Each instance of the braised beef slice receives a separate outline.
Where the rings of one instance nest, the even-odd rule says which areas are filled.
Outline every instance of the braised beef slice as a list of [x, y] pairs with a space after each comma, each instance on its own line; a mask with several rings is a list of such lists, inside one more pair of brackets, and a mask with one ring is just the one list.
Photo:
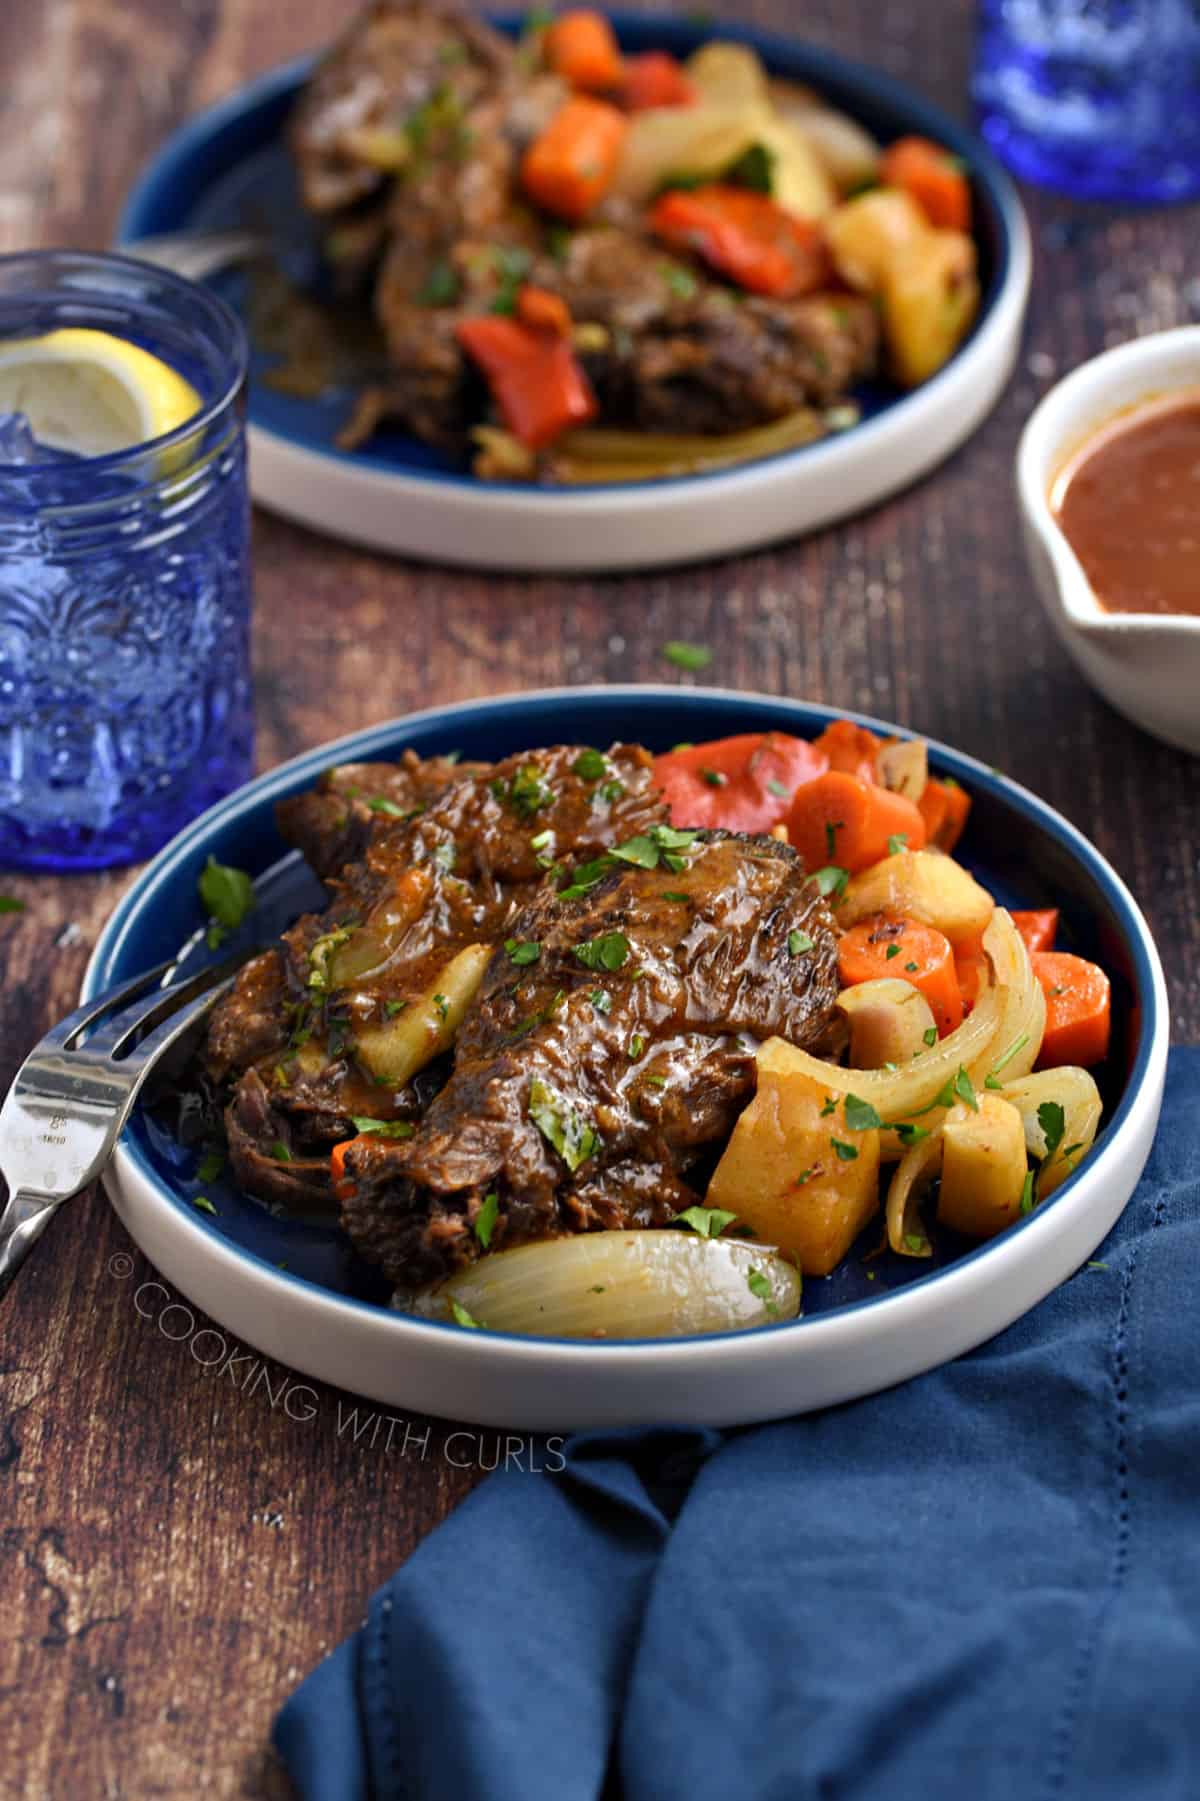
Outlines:
[[464, 764], [451, 757], [418, 758], [415, 752], [406, 750], [398, 764], [372, 763], [339, 765], [324, 772], [314, 789], [284, 799], [275, 806], [276, 826], [285, 842], [300, 851], [318, 876], [326, 880], [336, 875], [344, 864], [361, 855], [376, 826], [422, 812], [456, 782], [487, 773], [489, 765]]
[[[344, 766], [327, 777], [320, 794], [285, 803], [284, 831], [314, 855], [335, 896], [325, 914], [303, 916], [284, 934], [280, 947], [249, 964], [210, 1021], [204, 1066], [211, 1078], [235, 1086], [227, 1117], [236, 1172], [247, 1192], [278, 1201], [285, 1192], [328, 1194], [328, 1148], [351, 1133], [353, 1116], [392, 1121], [419, 1118], [433, 1094], [424, 1072], [399, 1092], [378, 1082], [355, 1055], [356, 1036], [385, 1026], [401, 1010], [436, 988], [440, 972], [467, 946], [502, 943], [514, 915], [555, 865], [593, 858], [665, 820], [650, 757], [641, 747], [616, 746], [606, 753], [570, 745], [518, 755], [491, 766], [465, 766], [406, 757], [397, 765]], [[357, 860], [341, 868], [352, 810], [361, 805], [353, 830], [368, 835]], [[279, 1177], [280, 1147], [298, 1167]], [[370, 808], [382, 796], [390, 809]]]
[[[539, 946], [536, 961], [519, 966], [503, 948], [495, 953], [456, 1043], [453, 1073], [406, 1144], [359, 1142], [347, 1155], [353, 1191], [342, 1207], [347, 1232], [399, 1288], [416, 1287], [442, 1276], [480, 1254], [473, 1223], [486, 1196], [494, 1191], [500, 1204], [491, 1249], [584, 1229], [666, 1223], [688, 1198], [687, 1173], [704, 1151], [725, 1137], [754, 1089], [756, 1043], [774, 1034], [816, 1049], [827, 1043], [838, 986], [836, 936], [828, 908], [793, 851], [772, 839], [701, 833], [671, 868], [619, 864], [574, 897], [543, 888], [508, 925], [512, 940]], [[792, 955], [795, 931], [812, 939], [812, 950]]]

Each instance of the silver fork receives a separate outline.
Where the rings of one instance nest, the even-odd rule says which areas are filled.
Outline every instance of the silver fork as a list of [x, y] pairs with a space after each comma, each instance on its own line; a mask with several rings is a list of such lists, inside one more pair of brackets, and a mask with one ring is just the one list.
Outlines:
[[271, 250], [271, 240], [263, 233], [232, 231], [210, 233], [179, 231], [144, 238], [121, 247], [124, 254], [169, 270], [187, 279], [199, 281], [223, 268], [251, 260]]
[[59, 1205], [86, 1189], [105, 1166], [142, 1087], [156, 1064], [229, 988], [245, 955], [212, 966], [165, 987], [161, 983], [174, 965], [168, 961], [76, 1010], [48, 1033], [24, 1062], [0, 1111], [0, 1171], [8, 1184], [9, 1198], [0, 1220], [0, 1296], [4, 1292]]

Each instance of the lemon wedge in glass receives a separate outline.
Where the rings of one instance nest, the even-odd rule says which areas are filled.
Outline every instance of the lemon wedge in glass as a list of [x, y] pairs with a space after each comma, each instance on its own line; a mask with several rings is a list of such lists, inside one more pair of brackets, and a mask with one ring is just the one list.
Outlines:
[[0, 413], [22, 413], [27, 419], [35, 439], [50, 448], [93, 458], [128, 449], [173, 431], [202, 409], [200, 395], [176, 370], [139, 346], [97, 329], [64, 328], [33, 338], [0, 340]]

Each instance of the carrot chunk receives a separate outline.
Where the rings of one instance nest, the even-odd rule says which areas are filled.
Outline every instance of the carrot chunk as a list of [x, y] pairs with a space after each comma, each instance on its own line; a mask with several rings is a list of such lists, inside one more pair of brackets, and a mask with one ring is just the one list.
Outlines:
[[799, 788], [787, 820], [790, 841], [810, 870], [834, 864], [854, 874], [900, 849], [921, 850], [926, 842], [925, 825], [917, 806], [906, 797], [843, 772], [831, 771]]
[[762, 193], [714, 183], [691, 191], [673, 190], [660, 197], [650, 215], [653, 232], [673, 249], [694, 252], [749, 292], [792, 299], [826, 285], [831, 267], [819, 227], [790, 213]]
[[934, 226], [966, 232], [970, 230], [971, 208], [969, 183], [958, 159], [932, 141], [918, 136], [909, 136], [896, 141], [885, 152], [881, 162], [880, 177], [882, 186], [899, 188], [911, 195]]
[[626, 58], [621, 98], [627, 109], [632, 112], [656, 108], [690, 106], [697, 100], [697, 90], [678, 61], [667, 52], [653, 51]]
[[596, 401], [568, 340], [539, 331], [514, 319], [492, 315], [460, 320], [455, 335], [483, 372], [506, 425], [521, 442], [534, 449], [545, 447], [569, 427], [584, 423], [596, 414]]
[[1098, 965], [1065, 952], [1034, 952], [1031, 957], [1032, 966], [1045, 994], [1047, 1006], [1046, 1028], [1037, 1065], [1038, 1069], [1074, 1065], [1088, 1067], [1103, 1060], [1108, 1050], [1111, 1026], [1111, 991], [1108, 977]]
[[578, 224], [606, 193], [615, 174], [628, 124], [627, 117], [614, 106], [583, 94], [568, 99], [525, 153], [521, 167], [522, 184], [530, 198], [543, 210]]
[[1059, 912], [1057, 908], [1035, 910], [1014, 910], [1010, 915], [1029, 952], [1047, 952], [1052, 950], [1058, 928]]
[[930, 777], [918, 804], [926, 825], [927, 843], [932, 847], [951, 852], [961, 836], [965, 827], [971, 804], [970, 796], [955, 782]]
[[809, 742], [777, 731], [764, 734], [747, 734], [679, 749], [655, 758], [655, 776], [669, 807], [673, 826], [719, 828], [748, 833], [767, 832], [784, 822], [798, 788], [825, 772], [825, 755]]
[[623, 61], [616, 37], [609, 20], [601, 13], [587, 9], [577, 9], [565, 13], [547, 29], [544, 44], [545, 57], [550, 67], [573, 87], [585, 91], [602, 93], [617, 88], [624, 75]]
[[867, 781], [876, 781], [876, 757], [883, 741], [868, 729], [846, 719], [833, 721], [813, 742], [814, 747], [822, 750], [827, 757], [830, 769], [858, 776]]
[[880, 915], [855, 925], [842, 937], [839, 947], [839, 976], [843, 988], [888, 977], [909, 982], [925, 995], [941, 1037], [963, 1022], [963, 1002], [956, 973], [954, 951], [948, 939], [936, 929], [919, 922], [895, 920]]
[[361, 1140], [357, 1137], [340, 1142], [334, 1146], [331, 1155], [331, 1175], [334, 1196], [341, 1202], [352, 1198], [355, 1188], [353, 1180], [347, 1176], [345, 1169], [346, 1154], [353, 1145]]
[[517, 295], [516, 312], [521, 322], [533, 329], [564, 338], [570, 337], [572, 326], [571, 315], [565, 299], [550, 290], [527, 283], [522, 285]]

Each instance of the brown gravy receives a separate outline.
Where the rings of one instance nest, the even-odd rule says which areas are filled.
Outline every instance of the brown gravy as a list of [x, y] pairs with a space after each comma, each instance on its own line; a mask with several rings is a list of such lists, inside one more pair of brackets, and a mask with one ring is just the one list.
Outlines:
[[1139, 407], [1105, 427], [1078, 451], [1055, 480], [1050, 503], [1060, 526], [1070, 542], [1101, 605], [1110, 612], [1200, 615], [1200, 389]]

